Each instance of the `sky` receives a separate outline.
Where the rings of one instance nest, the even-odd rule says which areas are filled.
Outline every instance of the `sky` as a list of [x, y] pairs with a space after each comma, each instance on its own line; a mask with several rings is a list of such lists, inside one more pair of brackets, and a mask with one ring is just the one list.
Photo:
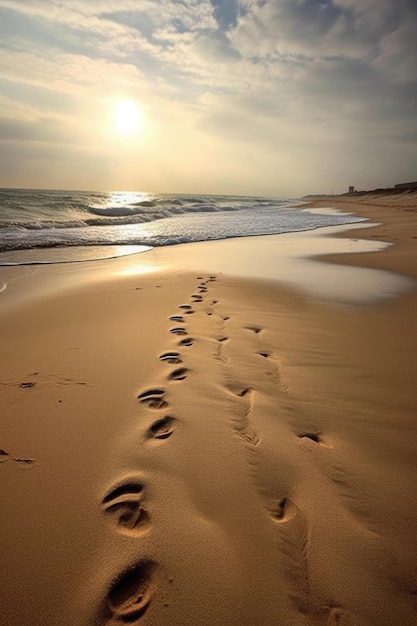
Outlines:
[[13, 187], [259, 195], [297, 197], [309, 193], [344, 193], [350, 184], [359, 189], [372, 189], [417, 180], [417, 0], [0, 0], [0, 187]]

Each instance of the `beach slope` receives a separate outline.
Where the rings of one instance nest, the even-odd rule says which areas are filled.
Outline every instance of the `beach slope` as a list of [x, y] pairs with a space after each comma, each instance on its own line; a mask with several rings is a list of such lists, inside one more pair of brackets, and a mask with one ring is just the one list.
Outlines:
[[[113, 260], [100, 264], [100, 279], [10, 300], [0, 311], [1, 370], [0, 375], [0, 477], [1, 487], [0, 532], [2, 547], [0, 624], [10, 626], [52, 624], [58, 626], [140, 624], [155, 626], [293, 626], [316, 625], [373, 626], [414, 625], [417, 617], [416, 472], [417, 461], [416, 292], [365, 305], [332, 303], [286, 288], [280, 283], [170, 266], [156, 272], [113, 274]], [[339, 236], [376, 238], [397, 244], [380, 253], [335, 256], [323, 261], [383, 268], [416, 279], [416, 201], [404, 195], [399, 199], [314, 199], [315, 206], [339, 206], [379, 221], [378, 227], [344, 233]], [[211, 256], [215, 259], [217, 242], [210, 243]], [[29, 278], [18, 279], [30, 290]]]

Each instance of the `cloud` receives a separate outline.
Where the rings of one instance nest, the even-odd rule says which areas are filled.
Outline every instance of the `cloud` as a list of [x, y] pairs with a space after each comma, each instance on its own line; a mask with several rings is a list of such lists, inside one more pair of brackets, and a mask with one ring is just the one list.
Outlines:
[[[143, 166], [155, 189], [159, 188], [155, 171], [161, 171], [161, 183], [196, 184], [206, 170], [214, 190], [225, 185], [224, 167], [234, 171], [229, 177], [236, 185], [241, 171], [247, 193], [248, 179], [257, 190], [285, 185], [284, 194], [296, 187], [297, 166], [314, 173], [303, 181], [325, 180], [327, 169], [343, 186], [355, 171], [369, 173], [369, 186], [380, 186], [390, 174], [389, 166], [412, 177], [409, 164], [402, 163], [401, 152], [416, 162], [417, 58], [417, 11], [414, 0], [70, 0], [1, 0], [0, 79], [4, 98], [0, 102], [0, 130], [8, 141], [30, 146], [29, 154], [34, 155], [35, 143], [52, 146], [41, 158], [53, 154], [53, 144], [66, 145], [68, 159], [73, 159], [77, 145], [91, 158], [90, 172], [97, 172], [93, 180], [99, 180], [99, 168], [110, 162], [111, 144], [106, 128], [111, 101], [118, 97], [132, 97], [142, 104], [147, 127], [141, 140], [153, 169]], [[383, 155], [385, 150], [396, 155], [397, 162]], [[190, 166], [194, 154], [200, 155], [201, 161]], [[287, 175], [278, 179], [273, 173], [279, 170]], [[379, 165], [381, 181], [376, 180]]]
[[68, 131], [70, 130], [56, 119], [44, 118], [29, 120], [10, 120], [10, 118], [0, 118], [0, 142], [8, 141], [19, 142], [32, 142], [63, 143], [68, 144], [77, 143], [73, 134]]
[[244, 2], [247, 11], [240, 21], [233, 36], [237, 47], [247, 56], [265, 56], [281, 58], [302, 56], [309, 59], [339, 57], [354, 59], [369, 59], [377, 54], [379, 42], [382, 37], [396, 28], [401, 20], [401, 12], [395, 9], [395, 3], [387, 0], [362, 0], [358, 2], [351, 0], [320, 1], [316, 0], [282, 0], [262, 2]]

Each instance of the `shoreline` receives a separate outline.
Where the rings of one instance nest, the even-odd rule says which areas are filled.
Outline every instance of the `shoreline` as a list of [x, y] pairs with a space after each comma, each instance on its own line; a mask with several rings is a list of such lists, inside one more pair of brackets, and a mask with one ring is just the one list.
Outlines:
[[[26, 300], [60, 292], [122, 276], [147, 274], [161, 271], [182, 272], [192, 269], [201, 273], [219, 272], [225, 275], [273, 282], [276, 287], [291, 288], [300, 293], [324, 301], [356, 304], [378, 302], [412, 292], [417, 284], [412, 273], [392, 272], [389, 266], [384, 267], [377, 264], [355, 261], [356, 257], [374, 260], [375, 254], [393, 245], [388, 241], [381, 241], [379, 237], [367, 237], [367, 232], [379, 227], [370, 221], [270, 235], [257, 235], [155, 247], [133, 254], [125, 254], [76, 262], [36, 263], [3, 266], [4, 289], [10, 284], [0, 303], [4, 309], [6, 301], [12, 306], [21, 304]], [[353, 292], [344, 289], [341, 280], [356, 286]]]
[[[100, 264], [83, 283], [62, 284], [71, 279], [70, 269], [32, 271], [0, 296], [17, 305], [0, 309], [1, 370], [0, 469], [5, 505], [0, 516], [4, 569], [1, 582], [2, 615], [0, 622], [12, 626], [35, 623], [62, 626], [116, 626], [124, 622], [162, 626], [175, 624], [291, 626], [413, 624], [416, 616], [417, 554], [415, 546], [417, 436], [415, 427], [417, 340], [415, 328], [416, 290], [384, 301], [353, 306], [292, 289], [290, 285], [242, 275], [224, 274], [221, 268], [241, 256], [246, 268], [278, 246], [273, 235], [269, 241], [231, 240], [149, 253], [147, 266], [124, 259]], [[365, 216], [383, 224], [334, 234], [348, 245], [353, 238], [397, 239], [397, 245], [375, 253], [361, 252], [323, 256], [327, 263], [307, 260], [305, 266], [369, 266], [417, 279], [415, 210], [378, 208]], [[50, 282], [43, 291], [36, 289], [49, 274]], [[322, 273], [308, 280], [325, 282]], [[356, 290], [356, 280], [343, 288]], [[37, 297], [25, 299], [31, 288]]]
[[[360, 216], [381, 224], [371, 226], [368, 236], [377, 240], [396, 244], [385, 251], [383, 255], [370, 255], [359, 253], [353, 256], [335, 255], [329, 255], [328, 260], [334, 263], [343, 263], [347, 262], [357, 265], [397, 271], [413, 278], [417, 277], [417, 269], [413, 263], [409, 263], [408, 258], [417, 254], [417, 246], [415, 234], [415, 219], [417, 212], [417, 192], [386, 195], [368, 193], [359, 197], [333, 196], [317, 196], [310, 201], [306, 196], [307, 208], [322, 208], [333, 202], [335, 208], [351, 211]], [[361, 233], [352, 224], [353, 228], [349, 230], [348, 236], [360, 237]]]

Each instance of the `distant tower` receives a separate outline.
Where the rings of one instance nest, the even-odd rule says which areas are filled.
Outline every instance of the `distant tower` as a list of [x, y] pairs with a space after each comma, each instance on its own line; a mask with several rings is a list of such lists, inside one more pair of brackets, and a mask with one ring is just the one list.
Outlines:
[[353, 186], [349, 186], [349, 193], [354, 193], [355, 189], [355, 187]]

